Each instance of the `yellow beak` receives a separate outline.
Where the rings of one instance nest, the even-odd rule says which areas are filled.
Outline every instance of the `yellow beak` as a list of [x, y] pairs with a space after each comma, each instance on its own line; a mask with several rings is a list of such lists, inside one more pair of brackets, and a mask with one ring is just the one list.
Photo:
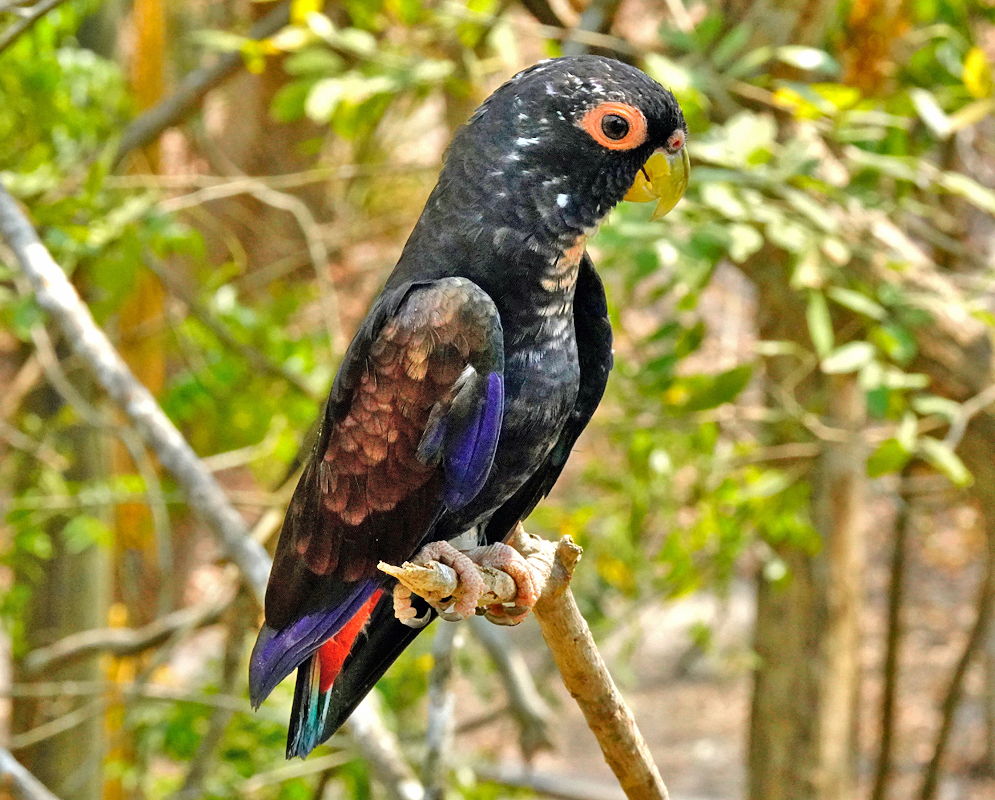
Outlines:
[[662, 150], [658, 150], [651, 155], [637, 174], [636, 179], [623, 199], [630, 201], [643, 202], [660, 200], [651, 218], [656, 219], [662, 217], [672, 210], [683, 195], [688, 184], [690, 167], [688, 152], [686, 147], [682, 147], [677, 153], [669, 154]]

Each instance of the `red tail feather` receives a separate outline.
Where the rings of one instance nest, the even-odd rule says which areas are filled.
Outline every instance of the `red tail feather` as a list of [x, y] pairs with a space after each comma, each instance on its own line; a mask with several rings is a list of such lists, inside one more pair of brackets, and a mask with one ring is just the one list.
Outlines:
[[331, 638], [321, 646], [317, 652], [320, 663], [320, 677], [319, 690], [323, 693], [329, 690], [342, 667], [344, 661], [351, 649], [356, 638], [365, 625], [382, 594], [382, 590], [377, 590], [348, 622]]

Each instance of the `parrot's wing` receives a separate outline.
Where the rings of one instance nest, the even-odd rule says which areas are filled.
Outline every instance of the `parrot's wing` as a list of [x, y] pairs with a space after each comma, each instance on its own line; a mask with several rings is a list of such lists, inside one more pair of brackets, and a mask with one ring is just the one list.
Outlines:
[[257, 706], [283, 678], [300, 665], [298, 695], [305, 676], [311, 697], [327, 689], [381, 594], [382, 577], [375, 567], [380, 560], [398, 564], [412, 556], [429, 537], [439, 513], [462, 508], [476, 496], [489, 474], [499, 437], [503, 413], [503, 338], [500, 319], [492, 300], [476, 284], [460, 277], [410, 284], [381, 297], [348, 350], [333, 387], [316, 445], [291, 501], [276, 550], [265, 602], [265, 623], [254, 648], [250, 665], [250, 697]]

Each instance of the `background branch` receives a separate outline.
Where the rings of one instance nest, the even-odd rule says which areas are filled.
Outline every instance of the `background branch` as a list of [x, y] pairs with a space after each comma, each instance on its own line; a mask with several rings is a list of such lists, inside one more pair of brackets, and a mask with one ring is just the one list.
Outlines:
[[[234, 51], [221, 55], [215, 64], [194, 71], [185, 78], [176, 92], [160, 102], [133, 121], [125, 130], [113, 162], [117, 167], [131, 151], [145, 146], [153, 141], [165, 130], [180, 121], [200, 103], [209, 91], [219, 85], [243, 66], [242, 52]], [[289, 23], [289, 2], [283, 2], [253, 26], [247, 38], [258, 40], [271, 36]]]
[[[207, 521], [229, 558], [237, 565], [258, 603], [261, 607], [271, 562], [265, 550], [251, 535], [245, 523], [214, 478], [144, 386], [139, 383], [95, 321], [61, 268], [57, 265], [12, 196], [0, 184], [0, 238], [7, 242], [33, 287], [40, 306], [48, 312], [78, 354], [96, 376], [98, 382], [124, 412], [184, 490], [192, 507]], [[354, 712], [346, 726], [358, 750], [394, 800], [422, 800], [425, 791], [400, 754], [399, 744], [383, 723], [374, 704], [374, 696], [369, 696]]]
[[141, 628], [109, 628], [88, 630], [68, 636], [49, 646], [32, 651], [23, 659], [22, 668], [25, 676], [34, 676], [56, 666], [61, 666], [81, 660], [96, 653], [107, 653], [117, 657], [133, 655], [162, 644], [178, 631], [203, 627], [217, 622], [230, 604], [230, 599], [219, 603], [210, 603], [182, 609], [166, 615]]
[[0, 747], [0, 791], [6, 798], [8, 791], [10, 797], [19, 798], [23, 800], [59, 800], [45, 786], [17, 761], [7, 749]]
[[552, 715], [549, 707], [539, 693], [523, 657], [506, 630], [483, 619], [475, 616], [469, 620], [472, 632], [491, 658], [503, 683], [509, 702], [509, 710], [519, 725], [519, 743], [525, 759], [530, 759], [540, 751], [553, 749], [553, 742], [550, 730]]
[[184, 489], [193, 507], [208, 522], [229, 558], [239, 566], [261, 606], [271, 561], [262, 546], [252, 539], [242, 518], [229, 502], [220, 486], [145, 387], [140, 384], [101, 330], [60, 267], [56, 264], [13, 198], [0, 185], [0, 234], [13, 251], [22, 269], [30, 280], [40, 306], [48, 312], [74, 350], [93, 372], [98, 382], [124, 412], [142, 436], [154, 449], [160, 461]]
[[46, 14], [67, 0], [43, 0], [28, 10], [23, 18], [9, 27], [0, 38], [0, 54], [13, 44], [19, 36], [25, 32]]

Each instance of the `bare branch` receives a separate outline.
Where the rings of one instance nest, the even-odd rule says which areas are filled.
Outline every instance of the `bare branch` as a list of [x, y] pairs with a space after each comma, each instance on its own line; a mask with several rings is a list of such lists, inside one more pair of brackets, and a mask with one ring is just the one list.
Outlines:
[[66, 458], [44, 442], [35, 439], [22, 432], [17, 428], [0, 417], [0, 439], [4, 440], [10, 447], [20, 450], [30, 455], [51, 469], [58, 471], [66, 469], [68, 462]]
[[159, 645], [179, 630], [203, 627], [216, 623], [232, 601], [227, 600], [185, 608], [168, 614], [140, 628], [116, 628], [94, 629], [72, 634], [49, 646], [31, 651], [21, 663], [25, 676], [37, 675], [55, 666], [62, 666], [99, 653], [108, 653], [117, 657], [133, 655]]
[[229, 558], [238, 565], [261, 605], [271, 561], [264, 549], [252, 539], [242, 518], [229, 502], [220, 486], [145, 387], [140, 384], [95, 322], [64, 273], [41, 242], [14, 199], [0, 185], [0, 234], [11, 248], [33, 287], [40, 306], [49, 312], [68, 342], [93, 372], [98, 382], [122, 409], [145, 440], [151, 445], [164, 467], [172, 473], [187, 495], [191, 504], [208, 522]]
[[[507, 542], [525, 557], [533, 572], [540, 597], [533, 611], [556, 662], [565, 686], [577, 702], [600, 745], [604, 756], [630, 800], [667, 800], [668, 793], [632, 714], [613, 681], [569, 589], [569, 581], [582, 552], [568, 535], [555, 544], [530, 535], [519, 525]], [[434, 561], [423, 567], [411, 565], [385, 569], [413, 592], [422, 596], [451, 596], [456, 588], [450, 569]], [[492, 574], [500, 571], [477, 567], [487, 590], [501, 602], [512, 602], [518, 589], [508, 589], [515, 582], [505, 573], [501, 579]]]
[[59, 800], [43, 784], [18, 762], [6, 748], [0, 747], [0, 793], [5, 794], [9, 791], [12, 797], [21, 798], [21, 800]]
[[83, 724], [89, 720], [104, 713], [109, 703], [108, 696], [102, 696], [68, 712], [36, 726], [22, 733], [12, 734], [10, 738], [11, 747], [16, 750], [27, 748], [71, 730]]
[[460, 629], [455, 626], [440, 626], [434, 636], [432, 649], [433, 663], [429, 676], [428, 697], [429, 706], [426, 739], [426, 748], [421, 771], [426, 800], [443, 800], [446, 796], [446, 781], [449, 764], [447, 755], [451, 750], [454, 726], [455, 696], [451, 684], [454, 667], [454, 653], [461, 645]]
[[[219, 686], [220, 693], [233, 694], [241, 671], [245, 641], [254, 625], [254, 619], [250, 600], [243, 587], [232, 603]], [[200, 741], [189, 767], [181, 789], [173, 795], [172, 800], [195, 800], [204, 796], [204, 784], [212, 760], [234, 714], [231, 709], [215, 708], [212, 713], [207, 731]]]
[[925, 769], [918, 794], [919, 800], [933, 800], [938, 791], [942, 766], [953, 728], [955, 715], [964, 691], [964, 679], [974, 658], [982, 648], [995, 605], [995, 522], [990, 515], [986, 520], [986, 555], [985, 570], [978, 596], [975, 622], [952, 673], [941, 706], [941, 719], [934, 746], [933, 754]]
[[944, 443], [952, 449], [956, 448], [960, 443], [972, 418], [989, 408], [995, 401], [995, 385], [994, 383], [961, 404], [956, 417], [953, 421], [947, 434], [944, 439]]
[[480, 765], [474, 770], [481, 779], [511, 787], [529, 789], [542, 796], [562, 800], [622, 800], [625, 796], [618, 786], [588, 777], [566, 776], [542, 772], [516, 764]]
[[360, 703], [346, 722], [344, 729], [350, 736], [354, 744], [370, 767], [372, 773], [387, 791], [391, 800], [424, 800], [425, 794], [423, 787], [401, 755], [401, 748], [394, 734], [384, 725], [378, 705], [377, 695], [374, 691]]
[[9, 27], [0, 38], [0, 54], [9, 47], [25, 32], [46, 14], [67, 0], [42, 0], [28, 10], [22, 19]]
[[352, 758], [351, 754], [340, 751], [326, 755], [311, 758], [306, 761], [298, 761], [283, 765], [267, 771], [257, 773], [246, 779], [238, 788], [238, 797], [250, 797], [257, 794], [267, 787], [283, 783], [292, 779], [309, 776], [342, 766]]
[[[169, 127], [176, 124], [196, 108], [209, 91], [219, 85], [243, 66], [242, 53], [235, 51], [221, 55], [215, 64], [194, 71], [185, 78], [177, 91], [137, 118], [125, 130], [114, 159], [114, 166], [118, 166], [129, 153], [150, 143]], [[289, 23], [289, 2], [283, 2], [253, 26], [248, 35], [250, 39], [260, 40], [272, 35]]]
[[552, 749], [553, 745], [550, 729], [552, 715], [548, 706], [539, 693], [521, 654], [504, 628], [491, 624], [479, 617], [469, 619], [473, 634], [483, 646], [494, 663], [502, 680], [509, 702], [509, 709], [519, 725], [519, 743], [525, 758], [530, 759], [540, 751]]
[[907, 547], [912, 520], [909, 478], [911, 471], [908, 464], [900, 477], [899, 494], [899, 506], [894, 527], [894, 537], [888, 600], [886, 647], [883, 671], [884, 681], [880, 710], [881, 730], [879, 737], [880, 747], [871, 796], [871, 800], [886, 800], [889, 792], [894, 754], [895, 712], [898, 688], [900, 649], [903, 631], [902, 626], [902, 612], [904, 601]]
[[328, 251], [313, 214], [307, 203], [293, 194], [276, 190], [255, 178], [246, 178], [241, 182], [201, 189], [187, 195], [165, 200], [159, 205], [164, 211], [173, 212], [220, 197], [244, 193], [253, 196], [261, 203], [290, 213], [298, 224], [306, 243], [326, 312], [323, 316], [333, 354], [344, 352], [345, 345], [341, 329], [338, 298], [336, 289], [328, 271], [329, 258]]

